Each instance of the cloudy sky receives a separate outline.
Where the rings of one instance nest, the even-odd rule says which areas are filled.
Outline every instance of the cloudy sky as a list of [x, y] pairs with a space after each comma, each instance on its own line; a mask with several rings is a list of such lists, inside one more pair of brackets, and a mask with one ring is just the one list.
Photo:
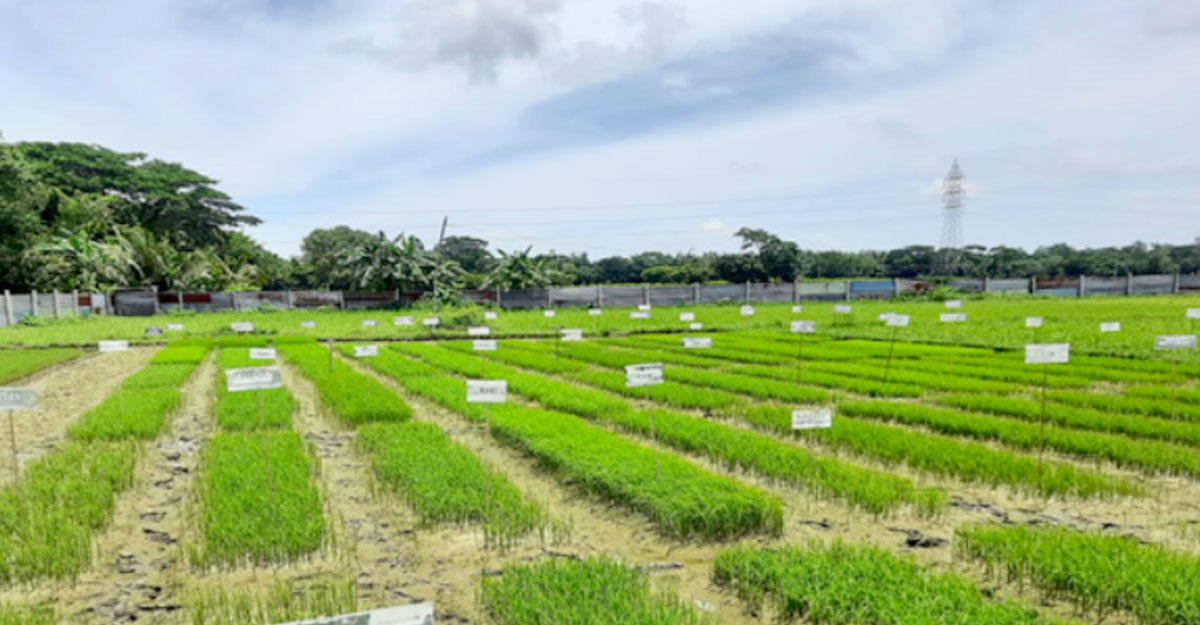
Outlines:
[[736, 250], [731, 232], [739, 226], [763, 227], [810, 248], [862, 249], [937, 243], [941, 232], [940, 179], [957, 156], [969, 181], [964, 237], [968, 243], [1032, 246], [1062, 241], [1077, 245], [1122, 244], [1137, 240], [1185, 243], [1200, 235], [1200, 3], [1195, 0], [905, 0], [95, 0], [0, 0], [0, 128], [7, 140], [80, 140], [182, 162], [221, 181], [221, 187], [267, 222], [249, 232], [278, 253], [293, 254], [309, 229], [339, 224], [435, 239], [442, 215], [450, 216], [450, 233], [484, 237], [495, 247], [589, 252], [593, 257], [650, 250]]

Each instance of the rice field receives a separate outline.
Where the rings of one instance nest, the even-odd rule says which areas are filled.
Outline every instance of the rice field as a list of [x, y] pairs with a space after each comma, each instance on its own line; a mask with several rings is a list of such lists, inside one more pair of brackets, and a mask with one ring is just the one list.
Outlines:
[[[270, 623], [426, 601], [435, 602], [439, 622], [492, 623], [812, 624], [1059, 623], [1200, 624], [1200, 354], [1193, 350], [1155, 351], [1154, 335], [1191, 333], [1184, 311], [1195, 299], [1166, 297], [1118, 300], [966, 299], [967, 324], [939, 324], [940, 302], [854, 301], [852, 314], [835, 316], [829, 302], [757, 306], [754, 316], [742, 316], [737, 305], [653, 308], [648, 319], [631, 319], [625, 310], [501, 311], [490, 321], [476, 307], [442, 311], [440, 328], [391, 325], [392, 311], [297, 311], [172, 317], [186, 329], [157, 342], [143, 336], [146, 319], [103, 318], [0, 330], [0, 385], [38, 390], [41, 407], [0, 414], [0, 460], [16, 477], [0, 485], [0, 623]], [[1071, 343], [1069, 363], [1026, 365], [1021, 346], [1033, 341]], [[231, 392], [227, 369], [277, 367], [275, 387]], [[630, 387], [626, 366], [661, 362], [662, 383]], [[503, 401], [479, 403], [478, 380], [505, 381]], [[890, 311], [912, 315], [910, 327], [887, 329], [877, 315]], [[96, 353], [97, 340], [130, 339], [131, 352]], [[831, 414], [831, 427], [794, 427], [820, 410]], [[485, 325], [497, 345], [473, 343], [466, 328]], [[790, 320], [816, 320], [816, 333], [792, 334]], [[1122, 333], [1100, 335], [1097, 321], [1122, 320]], [[1034, 314], [1046, 320], [1036, 334], [1021, 322]], [[254, 333], [233, 333], [232, 321], [253, 321]], [[581, 328], [584, 340], [562, 340], [561, 328]], [[691, 311], [703, 330], [678, 321]]]

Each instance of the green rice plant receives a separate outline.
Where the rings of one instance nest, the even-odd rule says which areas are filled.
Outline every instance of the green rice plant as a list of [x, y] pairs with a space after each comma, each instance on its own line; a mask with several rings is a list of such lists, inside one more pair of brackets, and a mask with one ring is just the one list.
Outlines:
[[55, 625], [57, 621], [54, 608], [50, 606], [36, 606], [22, 607], [6, 605], [0, 607], [0, 625]]
[[1123, 388], [1123, 393], [1131, 397], [1144, 398], [1154, 400], [1164, 400], [1168, 402], [1179, 402], [1181, 406], [1185, 404], [1190, 404], [1189, 409], [1194, 409], [1195, 405], [1200, 405], [1200, 389], [1188, 387], [1176, 387], [1157, 385], [1134, 385]]
[[1151, 474], [1159, 473], [1200, 476], [1200, 455], [1192, 448], [1160, 441], [1138, 440], [1118, 435], [1048, 426], [1043, 429], [1039, 424], [1013, 419], [975, 414], [920, 405], [879, 401], [846, 400], [839, 403], [839, 412], [847, 415], [925, 427], [943, 433], [996, 441], [1022, 450], [1038, 450], [1044, 444], [1046, 448], [1087, 459], [1111, 461], [1119, 466], [1130, 467]]
[[179, 407], [182, 397], [180, 392], [173, 388], [150, 388], [139, 390], [117, 390], [81, 417], [78, 422], [69, 427], [67, 433], [69, 438], [81, 440], [153, 439], [164, 431], [167, 424], [167, 416]]
[[1200, 625], [1200, 556], [1170, 551], [1156, 544], [1146, 544], [1132, 537], [1098, 534], [1053, 526], [1012, 526], [976, 525], [956, 529], [955, 552], [957, 556], [983, 562], [991, 576], [1003, 576], [1009, 581], [1030, 581], [1051, 599], [1070, 601], [1081, 614], [1093, 615], [1099, 623], [1116, 611], [1128, 611], [1143, 625]]
[[410, 422], [401, 424], [376, 424], [361, 428], [357, 443], [370, 457], [376, 474], [383, 483], [398, 491], [413, 508], [424, 524], [480, 524], [484, 530], [486, 544], [507, 547], [529, 532], [542, 531], [548, 526], [549, 518], [543, 506], [527, 500], [505, 476], [487, 467], [469, 450], [454, 442], [434, 424]]
[[[1045, 413], [1047, 422], [1066, 428], [1122, 433], [1132, 437], [1156, 439], [1195, 445], [1200, 445], [1200, 424], [1175, 421], [1143, 416], [1134, 416], [1076, 407], [1055, 402], [1047, 405]], [[1042, 409], [1040, 401], [1017, 398], [981, 395], [952, 394], [938, 397], [936, 401], [942, 404], [970, 410], [1013, 417], [1034, 422], [1042, 420]]]
[[332, 615], [358, 612], [357, 585], [354, 577], [327, 581], [296, 583], [277, 582], [266, 590], [227, 589], [221, 588], [189, 591], [184, 600], [190, 625], [245, 625], [249, 623], [279, 623]]
[[1135, 387], [1127, 387], [1125, 393], [1132, 396], [1096, 393], [1057, 391], [1049, 393], [1048, 397], [1055, 402], [1066, 405], [1087, 407], [1106, 412], [1116, 412], [1141, 415], [1200, 423], [1200, 405], [1195, 405], [1181, 400], [1171, 401], [1172, 393], [1170, 387], [1154, 387], [1164, 390], [1162, 397], [1145, 394], [1145, 391], [1134, 391]]
[[227, 391], [225, 369], [255, 366], [263, 366], [267, 363], [250, 359], [246, 349], [234, 347], [221, 349], [218, 354], [218, 364], [220, 368], [216, 381], [216, 390], [218, 398], [216, 409], [217, 421], [221, 428], [229, 431], [240, 430], [252, 430], [261, 427], [269, 429], [285, 429], [290, 427], [294, 404], [292, 394], [285, 388], [261, 390], [231, 393]]
[[314, 383], [322, 403], [347, 424], [352, 425], [373, 422], [392, 422], [409, 420], [412, 415], [411, 409], [401, 398], [374, 379], [356, 371], [349, 365], [337, 358], [326, 348], [312, 344], [286, 344], [278, 347], [278, 353], [284, 357]]
[[779, 501], [758, 490], [707, 472], [673, 455], [654, 451], [563, 413], [509, 404], [493, 405], [486, 413], [481, 405], [465, 402], [465, 382], [443, 374], [430, 366], [415, 362], [393, 350], [381, 350], [380, 357], [369, 359], [367, 365], [396, 378], [408, 391], [428, 398], [474, 421], [487, 421], [494, 437], [533, 457], [563, 480], [589, 493], [619, 503], [650, 517], [664, 534], [679, 538], [719, 539], [750, 533], [778, 533], [782, 527], [782, 509]]
[[556, 625], [700, 625], [711, 621], [696, 614], [693, 608], [672, 592], [653, 592], [647, 575], [630, 565], [604, 558], [591, 558], [581, 561], [554, 559], [538, 563], [506, 568], [501, 576], [481, 578], [480, 601], [491, 622], [497, 625], [542, 625], [552, 623]]
[[721, 551], [714, 562], [712, 578], [716, 584], [730, 589], [757, 611], [767, 601], [774, 605], [782, 621], [824, 625], [1041, 625], [1057, 622], [1041, 616], [1030, 606], [1008, 601], [998, 601], [986, 596], [967, 580], [956, 575], [931, 573], [910, 558], [896, 556], [881, 548], [833, 543], [812, 542], [807, 545], [774, 549], [743, 548]]
[[211, 342], [206, 341], [202, 342], [192, 342], [184, 344], [177, 344], [173, 342], [167, 347], [160, 350], [149, 360], [150, 364], [160, 365], [175, 364], [184, 364], [197, 365], [206, 357], [211, 348]]
[[0, 581], [7, 584], [33, 581], [39, 579], [73, 579], [92, 562], [93, 552], [92, 537], [111, 520], [117, 494], [131, 486], [137, 448], [131, 443], [101, 443], [85, 444], [68, 442], [57, 450], [39, 458], [26, 467], [18, 483], [6, 485], [0, 492]]
[[1047, 496], [1103, 497], [1144, 494], [1142, 488], [1134, 481], [1080, 468], [1068, 463], [1045, 461], [1040, 469], [1036, 460], [1026, 455], [982, 444], [924, 432], [916, 432], [897, 426], [869, 422], [842, 415], [836, 417], [832, 428], [794, 431], [791, 426], [789, 406], [762, 404], [728, 416], [783, 435], [794, 435], [831, 448], [844, 450], [887, 463], [903, 463], [917, 470], [954, 477], [966, 481], [997, 485], [1003, 484]]
[[298, 432], [219, 433], [210, 440], [204, 452], [196, 489], [199, 501], [201, 545], [191, 553], [192, 564], [202, 568], [248, 564], [262, 565], [294, 561], [319, 549], [328, 535], [320, 495], [312, 480], [316, 467]]
[[10, 349], [0, 350], [0, 385], [4, 385], [21, 379], [48, 367], [82, 356], [85, 352], [77, 349], [61, 348], [51, 348], [49, 349]]
[[[524, 372], [502, 365], [492, 365], [494, 373], [507, 380], [510, 392], [535, 400], [545, 406], [611, 425], [686, 452], [702, 455], [732, 468], [745, 468], [770, 478], [807, 489], [819, 495], [837, 498], [875, 514], [883, 514], [909, 503], [928, 514], [938, 512], [945, 504], [945, 493], [935, 489], [919, 490], [907, 479], [847, 464], [832, 458], [822, 456], [758, 433], [730, 427], [681, 413], [656, 409], [639, 410], [629, 403], [604, 392], [579, 387], [566, 382]], [[469, 374], [478, 368], [473, 357], [431, 345], [412, 345], [404, 348], [439, 367], [461, 374]]]
[[121, 386], [127, 390], [138, 390], [164, 388], [178, 388], [187, 380], [195, 369], [195, 364], [166, 364], [147, 366], [139, 370], [124, 380]]

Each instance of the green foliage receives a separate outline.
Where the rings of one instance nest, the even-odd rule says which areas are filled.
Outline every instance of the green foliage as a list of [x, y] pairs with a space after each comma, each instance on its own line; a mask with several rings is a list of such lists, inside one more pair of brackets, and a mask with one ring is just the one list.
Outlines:
[[778, 549], [740, 548], [721, 552], [713, 565], [713, 582], [729, 588], [756, 610], [769, 599], [785, 622], [804, 622], [813, 625], [866, 625], [885, 624], [922, 625], [1036, 625], [1056, 622], [1040, 616], [1033, 607], [990, 599], [964, 579], [954, 575], [929, 573], [911, 559], [898, 557], [880, 548], [814, 542], [804, 546]]
[[122, 388], [128, 391], [165, 388], [177, 388], [183, 384], [195, 369], [195, 364], [167, 364], [153, 365], [144, 367], [123, 381]]
[[1124, 610], [1133, 614], [1142, 625], [1195, 625], [1200, 623], [1200, 559], [1191, 554], [1171, 552], [1158, 545], [1145, 544], [1131, 537], [1095, 534], [1057, 527], [979, 525], [957, 529], [955, 547], [957, 555], [986, 563], [989, 575], [1004, 576], [1008, 581], [1031, 580], [1051, 599], [1070, 601], [1080, 613], [1094, 616], [1098, 623], [1115, 611]]
[[27, 607], [0, 606], [0, 625], [55, 625], [58, 621], [52, 606]]
[[411, 418], [411, 409], [401, 398], [374, 379], [359, 373], [336, 357], [327, 348], [309, 344], [290, 344], [279, 346], [278, 351], [291, 363], [299, 368], [315, 385], [322, 403], [346, 424], [355, 425], [371, 422], [404, 421]]
[[78, 422], [68, 428], [68, 437], [77, 440], [87, 440], [151, 439], [162, 433], [166, 426], [166, 416], [177, 409], [182, 399], [180, 392], [173, 388], [149, 388], [137, 390], [119, 390], [110, 395], [100, 404], [83, 415]]
[[265, 591], [239, 588], [235, 590], [220, 589], [189, 592], [185, 600], [190, 625], [245, 625], [249, 623], [279, 623], [359, 611], [355, 578], [340, 580], [310, 582], [303, 585], [278, 582]]
[[319, 549], [326, 537], [326, 528], [319, 491], [312, 482], [315, 466], [298, 433], [278, 432], [219, 433], [207, 443], [198, 480], [197, 491], [202, 510], [199, 521], [203, 540], [202, 549], [192, 554], [192, 563], [200, 567], [235, 566], [249, 563], [260, 565], [293, 561]]
[[630, 565], [606, 559], [593, 558], [581, 561], [554, 560], [533, 564], [506, 568], [501, 576], [481, 579], [481, 602], [492, 622], [498, 625], [636, 625], [694, 625], [710, 622], [700, 616], [686, 603], [671, 592], [653, 593], [647, 576]]
[[58, 348], [51, 349], [25, 350], [6, 350], [0, 351], [0, 385], [7, 384], [21, 379], [46, 368], [81, 356], [84, 352], [78, 349]]
[[370, 456], [377, 476], [386, 484], [400, 492], [426, 524], [481, 524], [487, 543], [506, 547], [529, 532], [545, 530], [549, 518], [543, 507], [527, 500], [505, 476], [487, 467], [469, 450], [453, 442], [434, 424], [409, 422], [402, 424], [378, 424], [361, 428], [357, 442]]

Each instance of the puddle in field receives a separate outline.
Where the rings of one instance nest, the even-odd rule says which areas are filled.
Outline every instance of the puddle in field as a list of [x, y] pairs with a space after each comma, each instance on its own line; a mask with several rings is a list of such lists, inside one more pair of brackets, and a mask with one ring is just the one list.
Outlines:
[[12, 418], [18, 461], [22, 467], [55, 448], [64, 440], [67, 427], [90, 409], [97, 405], [129, 375], [141, 368], [155, 352], [156, 348], [132, 348], [127, 351], [85, 355], [65, 363], [57, 364], [9, 385], [37, 389], [40, 395], [39, 409], [30, 411], [0, 411], [0, 469], [0, 485], [11, 483], [14, 475], [8, 418]]

